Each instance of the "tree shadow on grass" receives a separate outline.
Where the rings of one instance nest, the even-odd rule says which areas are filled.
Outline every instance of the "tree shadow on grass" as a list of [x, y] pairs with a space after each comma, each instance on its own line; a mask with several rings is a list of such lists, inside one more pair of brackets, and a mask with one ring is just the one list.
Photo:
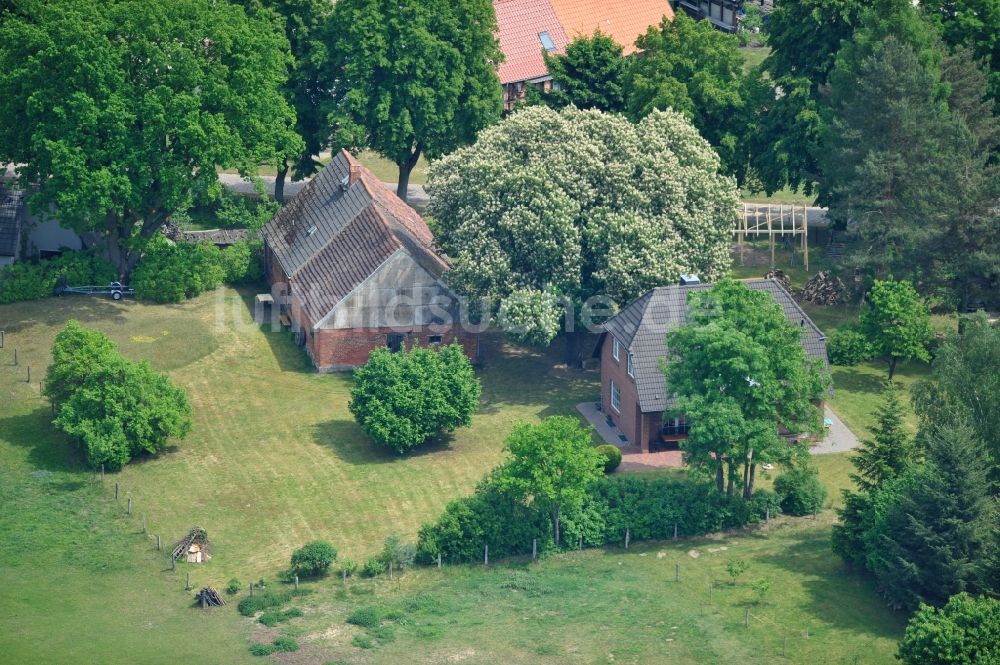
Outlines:
[[443, 434], [403, 454], [399, 454], [369, 439], [353, 420], [329, 420], [318, 424], [313, 429], [313, 439], [318, 445], [328, 448], [339, 458], [350, 464], [358, 465], [389, 464], [436, 454], [448, 454], [451, 450], [451, 444], [453, 437], [449, 434]]
[[55, 472], [84, 472], [81, 454], [67, 437], [51, 425], [51, 409], [46, 405], [29, 412], [10, 416], [0, 419], [0, 430], [3, 440], [14, 446], [27, 449], [27, 460], [30, 465], [39, 470]]
[[62, 324], [73, 318], [84, 325], [91, 325], [97, 322], [119, 324], [125, 323], [127, 310], [130, 306], [129, 302], [116, 301], [98, 296], [67, 295], [58, 297], [52, 297], [42, 300], [4, 305], [4, 318], [9, 320], [0, 325], [8, 333], [16, 333], [37, 325], [49, 327]]
[[[759, 560], [793, 573], [802, 578], [804, 606], [802, 611], [813, 619], [841, 630], [853, 631], [859, 635], [897, 640], [901, 637], [907, 618], [905, 614], [890, 611], [877, 594], [872, 580], [849, 570], [831, 550], [828, 531], [804, 530], [795, 537], [794, 542], [779, 553], [761, 556]], [[774, 582], [780, 588], [780, 578]]]

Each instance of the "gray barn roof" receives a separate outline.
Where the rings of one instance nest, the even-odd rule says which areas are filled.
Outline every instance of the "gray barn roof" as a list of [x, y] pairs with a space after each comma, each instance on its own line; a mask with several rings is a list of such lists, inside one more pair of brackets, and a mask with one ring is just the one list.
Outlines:
[[[684, 324], [687, 316], [687, 296], [689, 292], [709, 289], [711, 284], [702, 284], [659, 287], [648, 292], [603, 324], [606, 335], [602, 335], [599, 345], [603, 343], [607, 334], [613, 335], [633, 356], [634, 373], [641, 412], [660, 412], [672, 407], [675, 401], [673, 395], [667, 393], [665, 377], [658, 367], [659, 359], [667, 355], [666, 333]], [[802, 330], [802, 343], [807, 355], [827, 362], [825, 336], [783, 286], [775, 279], [752, 279], [743, 281], [749, 288], [768, 292], [782, 308], [787, 319]]]
[[432, 234], [421, 217], [385, 187], [372, 173], [362, 166], [345, 150], [333, 156], [332, 161], [303, 188], [293, 201], [279, 211], [263, 228], [262, 235], [280, 263], [285, 273], [296, 285], [296, 292], [312, 324], [324, 317], [345, 297], [397, 251], [404, 250], [434, 276], [440, 277], [447, 268], [446, 262], [434, 251]]

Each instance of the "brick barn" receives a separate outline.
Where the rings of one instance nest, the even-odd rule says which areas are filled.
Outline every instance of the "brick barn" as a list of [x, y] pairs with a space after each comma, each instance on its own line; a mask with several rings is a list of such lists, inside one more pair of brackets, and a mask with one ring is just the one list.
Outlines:
[[263, 232], [266, 273], [282, 323], [290, 326], [320, 372], [346, 370], [364, 364], [373, 348], [386, 347], [394, 350], [415, 345], [448, 344], [457, 340], [472, 360], [478, 356], [478, 335], [460, 326], [460, 301], [441, 279], [449, 265], [434, 246], [433, 236], [423, 219], [346, 151], [341, 152], [265, 225]]
[[[687, 294], [694, 290], [709, 289], [710, 284], [694, 282], [652, 289], [605, 322], [593, 355], [600, 358], [601, 376], [601, 408], [633, 446], [637, 446], [644, 452], [663, 447], [674, 447], [687, 436], [687, 425], [683, 418], [664, 418], [664, 413], [675, 406], [676, 402], [659, 367], [660, 359], [667, 356], [666, 333], [685, 324], [687, 315]], [[768, 292], [781, 307], [788, 321], [800, 329], [801, 342], [808, 357], [827, 360], [825, 337], [781, 283], [773, 279], [750, 279], [742, 281], [749, 288]]]

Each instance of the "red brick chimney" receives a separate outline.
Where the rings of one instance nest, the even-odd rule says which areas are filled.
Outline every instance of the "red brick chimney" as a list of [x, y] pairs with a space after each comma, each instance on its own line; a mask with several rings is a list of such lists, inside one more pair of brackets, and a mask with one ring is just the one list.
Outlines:
[[357, 164], [351, 164], [350, 167], [349, 180], [349, 184], [351, 185], [355, 184], [360, 177], [361, 169], [361, 165]]

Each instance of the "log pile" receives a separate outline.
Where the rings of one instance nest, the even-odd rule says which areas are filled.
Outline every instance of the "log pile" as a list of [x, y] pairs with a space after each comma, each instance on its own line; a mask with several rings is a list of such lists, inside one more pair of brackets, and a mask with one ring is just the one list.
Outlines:
[[196, 595], [197, 601], [202, 608], [222, 606], [226, 605], [226, 601], [218, 591], [212, 587], [203, 587]]
[[209, 543], [206, 530], [200, 527], [194, 526], [187, 536], [176, 543], [172, 551], [172, 559], [175, 561], [186, 555], [192, 544], [198, 544], [201, 551], [207, 555], [209, 552]]
[[802, 292], [802, 296], [805, 301], [820, 305], [834, 305], [844, 302], [847, 298], [847, 290], [841, 279], [826, 271], [819, 271], [807, 282]]
[[790, 277], [781, 269], [773, 269], [765, 274], [765, 278], [770, 279], [774, 279], [780, 283], [787, 291], [792, 292]]

